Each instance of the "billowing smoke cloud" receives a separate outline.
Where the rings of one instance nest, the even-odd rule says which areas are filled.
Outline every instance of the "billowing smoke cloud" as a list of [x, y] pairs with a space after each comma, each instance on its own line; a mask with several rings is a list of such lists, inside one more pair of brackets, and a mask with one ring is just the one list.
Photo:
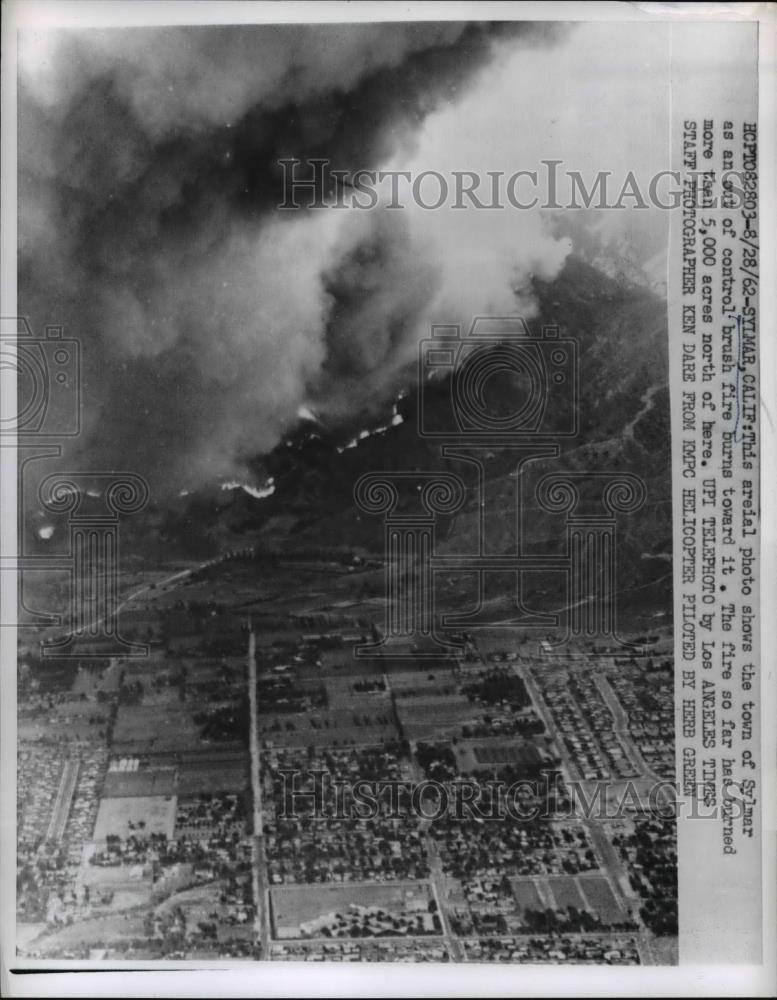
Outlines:
[[[494, 81], [488, 74], [496, 40], [514, 50], [526, 39], [553, 41], [556, 31], [544, 26], [427, 23], [316, 27], [297, 26], [104, 30], [24, 35], [20, 52], [19, 305], [37, 327], [56, 321], [84, 342], [86, 425], [80, 462], [94, 468], [134, 468], [170, 491], [241, 472], [249, 458], [276, 445], [302, 403], [339, 419], [394, 392], [430, 320], [460, 322], [491, 309], [531, 312], [530, 274], [555, 275], [570, 246], [547, 235], [539, 215], [440, 211], [279, 212], [279, 158], [325, 156], [344, 169], [392, 165], [399, 169], [426, 169], [431, 151], [445, 152], [445, 135], [466, 101], [485, 107]], [[447, 154], [468, 151], [459, 134]], [[470, 166], [448, 159], [447, 170]]]

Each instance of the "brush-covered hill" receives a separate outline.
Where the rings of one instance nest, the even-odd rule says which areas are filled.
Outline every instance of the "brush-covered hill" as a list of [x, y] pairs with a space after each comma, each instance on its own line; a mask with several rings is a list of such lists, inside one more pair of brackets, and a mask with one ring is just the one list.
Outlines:
[[[537, 511], [532, 489], [539, 476], [549, 471], [630, 472], [643, 477], [648, 497], [641, 511], [623, 518], [620, 524], [619, 579], [625, 590], [642, 592], [642, 598], [665, 604], [669, 590], [671, 538], [671, 493], [666, 309], [664, 300], [647, 286], [610, 277], [572, 255], [557, 279], [549, 283], [535, 282], [539, 313], [528, 325], [537, 336], [545, 324], [557, 325], [560, 336], [577, 338], [580, 355], [579, 435], [562, 441], [559, 459], [532, 463], [519, 485], [525, 512], [524, 548], [538, 552], [553, 551], [563, 534], [563, 522]], [[306, 420], [270, 454], [255, 460], [257, 478], [272, 481], [273, 493], [260, 499], [241, 489], [225, 490], [216, 487], [183, 497], [149, 513], [157, 545], [191, 558], [207, 557], [232, 548], [254, 545], [275, 549], [345, 548], [382, 554], [383, 530], [381, 519], [363, 514], [353, 503], [353, 486], [367, 472], [448, 469], [467, 476], [469, 468], [442, 457], [439, 444], [417, 434], [418, 396], [414, 366], [408, 370], [408, 391], [381, 415], [366, 415], [334, 430]], [[515, 539], [515, 458], [510, 449], [493, 449], [486, 462], [489, 550], [511, 552]], [[479, 498], [473, 487], [462, 510], [440, 525], [441, 548], [450, 552], [471, 551], [476, 540]], [[443, 378], [425, 386], [424, 407], [450, 407], [450, 387]], [[493, 384], [489, 401], [512, 391], [508, 381]]]

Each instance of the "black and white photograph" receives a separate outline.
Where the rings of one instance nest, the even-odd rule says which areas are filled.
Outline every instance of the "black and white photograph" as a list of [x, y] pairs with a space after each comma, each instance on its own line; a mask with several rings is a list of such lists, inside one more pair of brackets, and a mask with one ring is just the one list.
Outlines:
[[775, 310], [761, 293], [761, 241], [773, 220], [773, 189], [760, 181], [775, 136], [763, 103], [774, 79], [774, 5], [652, 5], [604, 4], [15, 3], [3, 10], [2, 588], [4, 993], [31, 996], [40, 970], [235, 970], [261, 996], [265, 968], [308, 995], [338, 995], [337, 977], [359, 964], [363, 991], [517, 991], [514, 966], [574, 992], [590, 973], [610, 996], [621, 981], [648, 992], [684, 969], [720, 966], [692, 989], [768, 995], [773, 985], [773, 838], [761, 838], [774, 789], [772, 715], [761, 643], [761, 508], [761, 452], [774, 444], [758, 340]]

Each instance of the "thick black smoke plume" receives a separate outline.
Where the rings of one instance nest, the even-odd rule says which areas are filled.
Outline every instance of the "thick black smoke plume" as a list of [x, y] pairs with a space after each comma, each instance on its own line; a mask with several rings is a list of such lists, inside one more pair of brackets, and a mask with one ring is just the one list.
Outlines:
[[[427, 235], [414, 213], [281, 212], [280, 158], [325, 156], [339, 169], [374, 168], [413, 151], [416, 133], [430, 113], [460, 97], [494, 57], [495, 45], [551, 42], [556, 30], [543, 25], [420, 24], [210, 27], [63, 31], [21, 36], [19, 128], [19, 309], [37, 328], [57, 322], [84, 345], [85, 432], [71, 461], [95, 470], [122, 468], [144, 473], [161, 493], [241, 473], [251, 457], [273, 448], [304, 404], [338, 419], [395, 391], [436, 297], [483, 283], [473, 262], [479, 253], [447, 256], [445, 232]], [[509, 298], [512, 293], [509, 259], [504, 270], [483, 264]], [[566, 253], [548, 240], [549, 257], [538, 266], [552, 272]]]

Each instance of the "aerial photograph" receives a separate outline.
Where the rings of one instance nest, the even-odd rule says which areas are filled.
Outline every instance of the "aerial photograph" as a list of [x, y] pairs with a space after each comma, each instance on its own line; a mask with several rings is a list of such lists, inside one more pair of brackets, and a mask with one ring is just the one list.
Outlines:
[[27, 29], [18, 36], [18, 156], [19, 528], [16, 856], [16, 958], [32, 962], [403, 962], [613, 966], [678, 963], [672, 512], [666, 268], [668, 189], [654, 178], [668, 163], [669, 34], [661, 23], [392, 21]]

